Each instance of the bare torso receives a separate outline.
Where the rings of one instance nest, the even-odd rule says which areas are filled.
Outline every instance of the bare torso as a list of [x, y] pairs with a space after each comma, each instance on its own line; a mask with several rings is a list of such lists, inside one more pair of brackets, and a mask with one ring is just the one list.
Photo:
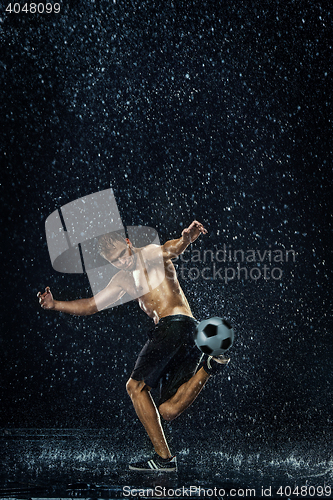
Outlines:
[[136, 297], [140, 307], [157, 324], [160, 319], [166, 316], [181, 314], [188, 316], [193, 317], [190, 307], [183, 291], [180, 286], [177, 276], [175, 268], [171, 260], [165, 260], [162, 266], [157, 266], [153, 263], [145, 261], [145, 265], [138, 263], [134, 271], [119, 271], [118, 276], [124, 290], [131, 295]]
[[197, 239], [200, 234], [206, 234], [207, 230], [197, 221], [193, 221], [190, 226], [183, 230], [180, 238], [168, 241], [163, 245], [150, 244], [140, 248], [135, 248], [129, 240], [113, 240], [104, 245], [102, 256], [119, 270], [111, 279], [107, 286], [90, 298], [68, 301], [54, 300], [50, 288], [46, 287], [44, 293], [38, 292], [39, 301], [43, 309], [52, 309], [74, 315], [84, 315], [93, 314], [116, 303], [127, 293], [138, 302], [142, 310], [157, 324], [161, 318], [178, 314], [193, 317], [189, 304], [181, 288], [171, 259], [176, 258], [184, 252], [188, 245]]

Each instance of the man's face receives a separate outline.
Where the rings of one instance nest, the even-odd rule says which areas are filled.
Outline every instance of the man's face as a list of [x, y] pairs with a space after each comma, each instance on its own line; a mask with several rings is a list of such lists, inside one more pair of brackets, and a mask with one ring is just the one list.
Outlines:
[[132, 270], [135, 266], [135, 258], [130, 245], [125, 243], [119, 242], [115, 242], [115, 248], [106, 255], [105, 256], [108, 261], [114, 266], [119, 269], [124, 270]]

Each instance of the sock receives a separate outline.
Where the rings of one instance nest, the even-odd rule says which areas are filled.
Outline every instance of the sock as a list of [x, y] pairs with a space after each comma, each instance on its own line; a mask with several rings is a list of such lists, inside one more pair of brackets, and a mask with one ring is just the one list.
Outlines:
[[155, 452], [156, 458], [157, 460], [162, 463], [167, 463], [171, 461], [174, 457], [174, 456], [169, 457], [171, 458], [163, 458], [156, 453]]

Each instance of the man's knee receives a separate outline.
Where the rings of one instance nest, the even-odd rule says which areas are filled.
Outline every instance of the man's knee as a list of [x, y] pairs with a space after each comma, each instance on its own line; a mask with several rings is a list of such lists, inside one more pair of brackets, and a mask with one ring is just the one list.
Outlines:
[[170, 422], [175, 419], [178, 415], [177, 411], [168, 404], [168, 402], [164, 402], [166, 403], [162, 403], [159, 407], [158, 410], [163, 419], [169, 422]]
[[134, 398], [138, 395], [144, 390], [149, 390], [148, 386], [146, 385], [144, 381], [137, 381], [131, 378], [127, 381], [126, 386], [126, 388], [127, 392], [131, 398], [132, 399]]

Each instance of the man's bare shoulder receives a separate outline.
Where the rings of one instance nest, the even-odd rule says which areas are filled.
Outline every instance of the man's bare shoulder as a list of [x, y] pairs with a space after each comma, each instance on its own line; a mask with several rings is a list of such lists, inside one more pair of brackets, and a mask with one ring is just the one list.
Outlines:
[[142, 255], [145, 259], [146, 260], [152, 261], [156, 260], [161, 259], [164, 257], [163, 252], [163, 246], [155, 244], [151, 244], [144, 247], [142, 247], [137, 249]]
[[130, 275], [131, 277], [130, 273], [123, 270], [119, 270], [113, 277], [111, 281], [115, 286], [119, 286], [120, 288], [124, 288], [124, 284], [125, 284], [129, 281]]
[[106, 289], [112, 290], [119, 289], [126, 291], [129, 281], [129, 273], [124, 271], [125, 270], [119, 270], [111, 279], [110, 281], [106, 287]]

